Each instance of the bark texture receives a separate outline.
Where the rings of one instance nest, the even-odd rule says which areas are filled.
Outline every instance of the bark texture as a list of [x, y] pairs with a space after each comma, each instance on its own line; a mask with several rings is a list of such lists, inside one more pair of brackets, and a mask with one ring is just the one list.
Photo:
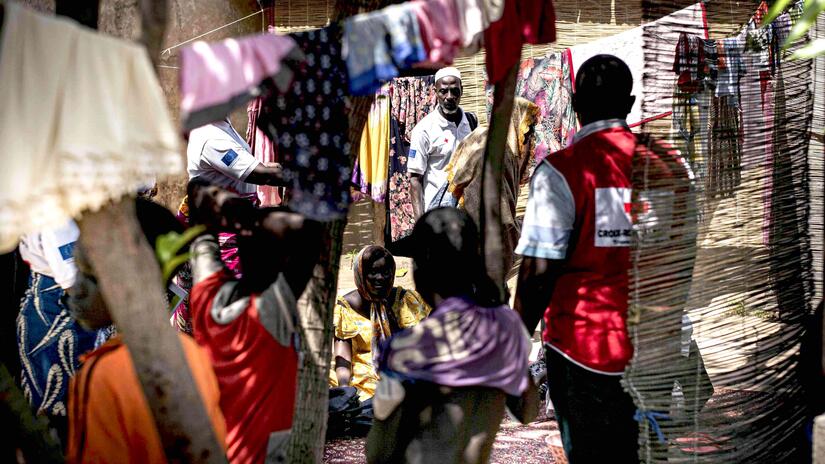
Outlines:
[[[157, 426], [167, 459], [171, 462], [226, 462], [225, 455], [211, 427], [203, 427], [210, 421], [190, 371], [177, 332], [167, 323], [165, 311], [167, 304], [161, 284], [162, 280], [159, 266], [152, 249], [146, 241], [137, 220], [134, 202], [130, 197], [96, 211], [85, 214], [79, 222], [81, 233], [80, 241], [95, 271], [104, 300], [129, 350], [139, 379]], [[143, 0], [141, 6], [147, 30], [142, 37], [157, 45], [164, 32], [167, 5], [165, 0]], [[56, 12], [70, 17], [96, 30], [99, 10], [97, 0], [57, 0]]]
[[166, 314], [167, 302], [161, 285], [162, 279], [158, 263], [138, 224], [133, 200], [129, 198], [103, 208], [99, 212], [86, 213], [79, 222], [81, 232], [80, 241], [92, 264], [106, 305], [128, 348], [160, 435], [169, 462], [226, 462], [222, 447], [218, 444], [208, 416], [189, 368], [177, 332], [170, 326]]
[[[330, 222], [325, 229], [324, 244], [319, 262], [315, 268], [313, 276], [298, 304], [299, 322], [302, 340], [295, 410], [291, 435], [287, 450], [288, 462], [301, 464], [322, 462], [328, 407], [328, 379], [332, 348], [333, 310], [336, 297], [339, 266], [346, 219]], [[357, 154], [362, 129], [367, 119], [374, 96], [350, 98], [349, 132], [348, 136], [353, 152]], [[336, 4], [334, 20], [338, 21], [359, 11], [359, 4], [340, 0]], [[389, 2], [369, 0], [360, 6], [368, 11], [379, 8]]]
[[481, 201], [480, 222], [479, 226], [482, 237], [484, 260], [487, 273], [499, 288], [500, 297], [505, 301], [505, 279], [507, 270], [504, 266], [503, 247], [505, 243], [502, 226], [501, 200], [503, 159], [514, 101], [516, 75], [519, 67], [518, 62], [508, 72], [504, 80], [495, 86], [492, 113], [484, 155], [484, 167], [482, 177], [482, 185], [483, 193]]

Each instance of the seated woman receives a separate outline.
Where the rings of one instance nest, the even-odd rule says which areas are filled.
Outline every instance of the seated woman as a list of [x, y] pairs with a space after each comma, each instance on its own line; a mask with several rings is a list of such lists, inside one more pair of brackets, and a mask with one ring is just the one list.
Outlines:
[[402, 329], [414, 326], [428, 315], [431, 309], [416, 291], [393, 286], [396, 267], [393, 256], [385, 248], [378, 246], [366, 246], [357, 256], [353, 263], [354, 276], [357, 289], [339, 298], [334, 311], [334, 362], [330, 377], [330, 387], [351, 386], [357, 388], [360, 401], [365, 401], [373, 396], [378, 378], [373, 363], [373, 348]]

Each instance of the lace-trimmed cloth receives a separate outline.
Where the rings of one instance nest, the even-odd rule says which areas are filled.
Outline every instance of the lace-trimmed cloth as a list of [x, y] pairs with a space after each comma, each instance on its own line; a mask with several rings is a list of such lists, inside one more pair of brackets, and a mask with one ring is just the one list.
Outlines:
[[21, 234], [60, 225], [85, 210], [96, 210], [109, 201], [136, 192], [159, 176], [183, 173], [183, 166], [179, 151], [178, 136], [171, 121], [164, 97], [145, 49], [137, 44], [99, 34], [66, 19], [43, 16], [13, 2], [7, 2], [0, 49], [0, 104], [5, 114], [0, 120], [0, 145], [4, 148], [0, 174], [0, 252], [12, 250]]

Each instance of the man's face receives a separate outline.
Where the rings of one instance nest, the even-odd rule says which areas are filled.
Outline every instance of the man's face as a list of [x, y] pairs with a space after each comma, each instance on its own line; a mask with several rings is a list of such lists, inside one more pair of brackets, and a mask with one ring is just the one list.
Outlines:
[[453, 76], [448, 76], [440, 79], [436, 84], [436, 94], [438, 103], [441, 109], [444, 114], [453, 114], [457, 112], [459, 108], [460, 99], [462, 94], [461, 81], [457, 78]]

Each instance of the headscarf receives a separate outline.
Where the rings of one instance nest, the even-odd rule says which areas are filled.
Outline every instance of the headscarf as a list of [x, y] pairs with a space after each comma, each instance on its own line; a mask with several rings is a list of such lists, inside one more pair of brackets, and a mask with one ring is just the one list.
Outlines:
[[371, 321], [373, 326], [372, 348], [374, 360], [380, 343], [391, 337], [393, 328], [398, 330], [399, 326], [392, 308], [395, 301], [399, 299], [401, 290], [395, 290], [391, 281], [385, 291], [380, 293], [371, 287], [366, 277], [367, 273], [373, 263], [382, 257], [388, 261], [390, 268], [390, 273], [394, 278], [396, 266], [394, 259], [391, 253], [383, 247], [375, 245], [370, 245], [363, 248], [356, 257], [353, 264], [354, 279], [358, 292], [362, 299], [369, 304]]
[[[528, 181], [529, 168], [535, 161], [533, 155], [534, 144], [527, 138], [531, 127], [535, 126], [540, 113], [538, 106], [523, 98], [516, 96], [510, 122], [505, 150], [502, 190], [502, 220], [505, 225], [515, 223], [515, 209], [520, 186]], [[482, 175], [484, 151], [486, 146], [487, 127], [479, 127], [460, 143], [453, 154], [450, 162], [446, 169], [448, 174], [448, 182], [444, 196], [447, 203], [442, 202], [441, 206], [457, 206], [465, 209], [478, 224], [480, 217], [480, 203], [482, 191], [481, 179]]]

